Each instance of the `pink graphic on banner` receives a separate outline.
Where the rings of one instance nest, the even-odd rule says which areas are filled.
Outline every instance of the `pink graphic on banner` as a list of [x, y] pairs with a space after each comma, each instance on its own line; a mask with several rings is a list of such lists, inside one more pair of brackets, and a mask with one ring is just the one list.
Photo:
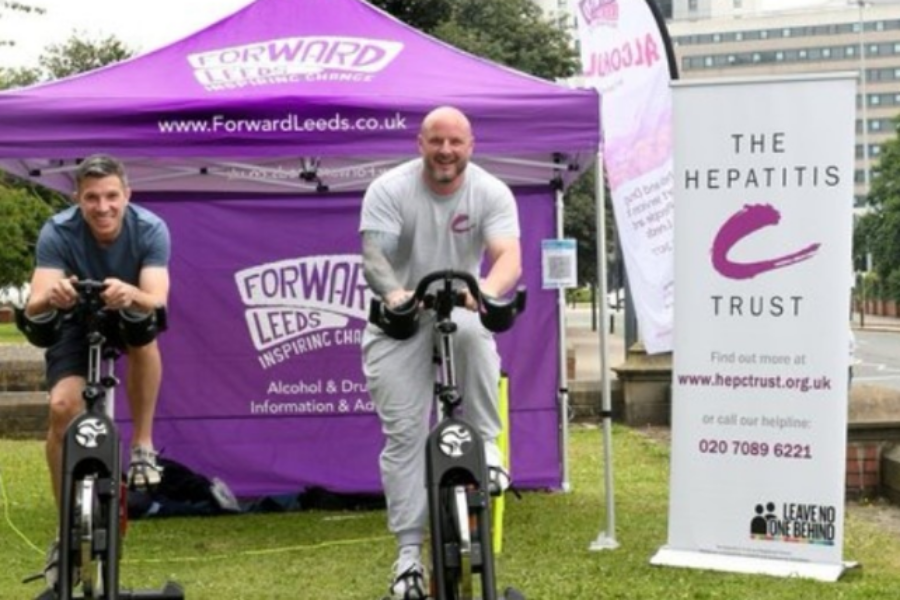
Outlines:
[[619, 12], [618, 0], [581, 0], [579, 7], [582, 15], [587, 22], [592, 25], [600, 23], [615, 26], [617, 23]]
[[813, 257], [820, 247], [821, 243], [814, 243], [796, 252], [776, 258], [754, 262], [738, 262], [728, 259], [728, 253], [736, 244], [751, 234], [765, 227], [777, 225], [780, 221], [781, 215], [775, 208], [767, 204], [747, 205], [729, 218], [718, 231], [712, 246], [712, 262], [715, 270], [726, 278], [738, 280], [748, 279], [772, 270], [789, 266]]

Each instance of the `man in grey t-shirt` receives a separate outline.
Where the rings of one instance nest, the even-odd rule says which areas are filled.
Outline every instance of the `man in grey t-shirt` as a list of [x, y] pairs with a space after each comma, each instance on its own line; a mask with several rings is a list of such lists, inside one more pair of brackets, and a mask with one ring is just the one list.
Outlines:
[[[107, 285], [101, 296], [113, 320], [121, 313], [135, 324], [168, 302], [170, 238], [165, 222], [151, 212], [130, 204], [130, 190], [123, 166], [117, 159], [103, 155], [95, 155], [82, 160], [75, 173], [75, 205], [49, 218], [40, 232], [36, 253], [36, 267], [31, 280], [31, 293], [25, 308], [25, 317], [36, 323], [50, 321], [57, 312], [71, 310], [79, 299], [72, 282], [89, 279], [102, 281]], [[47, 380], [50, 399], [50, 413], [46, 452], [54, 494], [59, 505], [62, 474], [62, 445], [67, 426], [84, 408], [82, 393], [88, 368], [87, 340], [83, 324], [63, 318], [60, 336], [46, 351]], [[117, 330], [110, 328], [107, 336], [124, 349], [128, 359], [126, 383], [133, 425], [132, 446], [128, 477], [130, 486], [141, 489], [159, 484], [161, 477], [152, 440], [153, 419], [161, 382], [162, 364], [156, 340], [134, 346], [115, 339]], [[56, 542], [48, 553], [45, 576], [50, 587], [56, 583]]]
[[[468, 118], [454, 107], [440, 107], [426, 115], [417, 140], [421, 157], [401, 165], [377, 178], [367, 190], [363, 203], [360, 230], [362, 236], [365, 277], [371, 289], [390, 307], [399, 306], [410, 297], [419, 280], [430, 272], [447, 269], [466, 271], [479, 278], [483, 256], [488, 259], [489, 269], [479, 286], [486, 296], [500, 297], [514, 287], [521, 273], [518, 214], [510, 187], [469, 161], [475, 144]], [[420, 551], [428, 525], [424, 451], [433, 396], [432, 329], [423, 325], [411, 340], [395, 341], [370, 325], [363, 339], [363, 362], [369, 388], [387, 440], [379, 460], [387, 500], [389, 528], [396, 536], [399, 548], [390, 594], [396, 600], [414, 600], [427, 597]], [[459, 327], [454, 342], [454, 357], [468, 417], [486, 441], [486, 457], [492, 477], [504, 489], [509, 483], [495, 440], [502, 427], [497, 407], [500, 361], [492, 335], [481, 324], [477, 313], [462, 311], [454, 317]], [[476, 309], [471, 297], [466, 307]]]

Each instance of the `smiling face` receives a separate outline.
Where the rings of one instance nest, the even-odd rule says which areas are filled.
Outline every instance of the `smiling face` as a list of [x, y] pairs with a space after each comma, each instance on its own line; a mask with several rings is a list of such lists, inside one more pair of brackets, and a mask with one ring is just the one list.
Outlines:
[[110, 175], [99, 177], [86, 177], [79, 183], [75, 198], [84, 219], [97, 242], [102, 245], [108, 245], [115, 241], [122, 229], [125, 212], [130, 196], [130, 190], [118, 175]]
[[431, 190], [440, 195], [452, 194], [462, 185], [463, 175], [474, 148], [474, 140], [468, 120], [460, 111], [449, 107], [443, 107], [431, 112], [424, 120], [418, 139], [419, 150], [425, 164], [424, 175], [426, 183]]

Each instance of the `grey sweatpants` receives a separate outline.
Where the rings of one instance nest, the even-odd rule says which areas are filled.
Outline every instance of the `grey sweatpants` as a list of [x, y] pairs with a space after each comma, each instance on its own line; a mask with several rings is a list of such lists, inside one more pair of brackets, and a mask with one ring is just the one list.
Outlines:
[[[423, 314], [418, 331], [412, 339], [401, 341], [391, 339], [373, 326], [368, 326], [363, 338], [363, 365], [369, 391], [379, 416], [386, 441], [380, 456], [380, 470], [387, 503], [389, 530], [395, 534], [400, 545], [423, 543], [427, 527], [427, 497], [425, 481], [425, 445], [430, 427], [430, 418], [434, 401], [435, 366], [433, 362], [434, 348], [433, 315]], [[482, 326], [476, 313], [457, 309], [452, 316], [458, 327], [453, 339], [457, 383], [463, 395], [462, 408], [466, 418], [479, 432], [486, 442], [493, 442], [500, 432], [502, 425], [498, 410], [498, 384], [500, 376], [500, 360], [492, 334]]]

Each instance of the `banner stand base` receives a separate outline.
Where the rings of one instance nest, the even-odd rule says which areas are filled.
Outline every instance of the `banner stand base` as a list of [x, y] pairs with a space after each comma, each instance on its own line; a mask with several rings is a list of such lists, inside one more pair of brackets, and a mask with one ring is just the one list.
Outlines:
[[784, 577], [796, 577], [813, 579], [826, 582], [835, 582], [849, 569], [859, 567], [859, 563], [854, 561], [835, 564], [798, 562], [718, 554], [674, 549], [662, 546], [650, 560], [650, 564], [657, 566], [681, 567], [750, 574], [759, 574]]

